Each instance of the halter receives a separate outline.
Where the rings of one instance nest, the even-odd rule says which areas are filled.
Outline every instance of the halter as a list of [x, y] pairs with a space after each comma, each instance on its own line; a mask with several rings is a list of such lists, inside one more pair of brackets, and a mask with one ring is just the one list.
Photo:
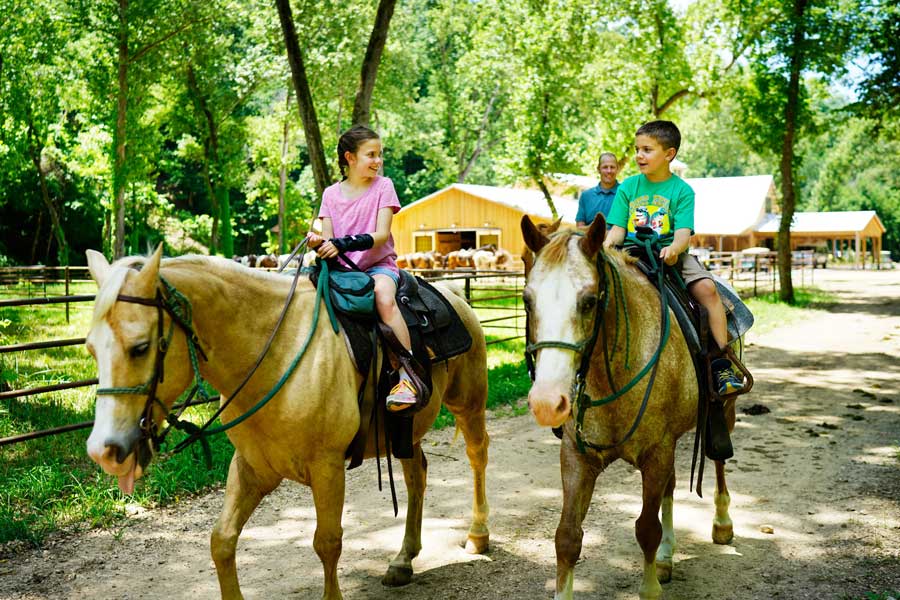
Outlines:
[[[140, 433], [137, 444], [143, 441], [149, 442], [153, 451], [158, 450], [171, 429], [175, 428], [186, 432], [189, 436], [180, 442], [172, 452], [177, 453], [196, 441], [200, 441], [207, 467], [211, 469], [212, 457], [207, 437], [226, 431], [248, 419], [266, 404], [281, 388], [294, 371], [308, 348], [318, 324], [320, 303], [324, 287], [320, 285], [317, 290], [311, 326], [304, 344], [275, 386], [249, 410], [238, 417], [218, 427], [210, 427], [254, 374], [269, 350], [291, 304], [300, 274], [299, 267], [293, 277], [292, 285], [279, 318], [256, 362], [241, 382], [208, 420], [201, 427], [179, 418], [190, 404], [190, 400], [197, 394], [208, 401], [210, 397], [204, 386], [205, 381], [200, 373], [198, 355], [206, 362], [207, 357], [192, 326], [192, 308], [190, 300], [160, 275], [159, 281], [166, 294], [158, 286], [155, 299], [118, 294], [116, 301], [138, 304], [157, 308], [157, 351], [153, 372], [146, 383], [132, 387], [97, 388], [97, 394], [113, 394], [148, 395], [139, 425]], [[186, 400], [177, 412], [172, 412], [156, 395], [157, 386], [164, 381], [164, 360], [174, 332], [175, 324], [185, 331], [194, 384]], [[154, 404], [163, 410], [168, 425], [161, 433], [157, 432], [152, 416]], [[168, 313], [171, 318], [168, 334], [163, 337], [163, 312]], [[303, 240], [294, 250], [285, 265], [289, 263], [307, 241]], [[322, 275], [327, 283], [328, 270], [324, 268]]]
[[[531, 380], [535, 380], [535, 360], [537, 350], [544, 348], [558, 348], [572, 351], [581, 356], [572, 387], [573, 409], [577, 410], [575, 417], [576, 443], [580, 452], [585, 453], [587, 447], [599, 451], [617, 448], [629, 440], [636, 430], [646, 409], [656, 374], [660, 356], [668, 340], [670, 329], [667, 299], [665, 293], [660, 293], [661, 317], [660, 340], [658, 348], [643, 368], [622, 389], [616, 390], [611, 371], [608, 348], [603, 325], [609, 303], [608, 283], [606, 269], [608, 265], [613, 279], [613, 291], [617, 299], [615, 307], [615, 334], [613, 349], [618, 343], [618, 308], [621, 303], [625, 321], [626, 351], [626, 369], [628, 365], [629, 340], [628, 313], [619, 272], [603, 251], [598, 251], [595, 264], [600, 281], [598, 287], [601, 297], [595, 307], [592, 330], [589, 337], [577, 343], [552, 340], [543, 340], [526, 345], [525, 358]], [[651, 372], [639, 411], [630, 429], [622, 439], [611, 445], [598, 445], [584, 439], [583, 422], [587, 409], [611, 403], [629, 391], [649, 373]], [[613, 394], [597, 400], [592, 399], [585, 392], [587, 377], [593, 352], [599, 337], [603, 338], [604, 365]], [[664, 262], [657, 262], [651, 249], [655, 246], [656, 239], [655, 234], [651, 237], [638, 237], [639, 242], [646, 250], [657, 276], [660, 291], [664, 280]]]

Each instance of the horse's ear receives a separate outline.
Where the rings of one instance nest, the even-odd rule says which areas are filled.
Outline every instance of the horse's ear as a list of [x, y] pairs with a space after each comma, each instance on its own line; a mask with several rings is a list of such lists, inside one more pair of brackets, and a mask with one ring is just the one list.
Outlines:
[[598, 213], [584, 237], [580, 240], [579, 245], [582, 252], [589, 258], [594, 258], [601, 249], [607, 232], [605, 219], [603, 215]]
[[86, 252], [88, 263], [89, 272], [99, 287], [101, 288], [110, 267], [111, 266], [103, 254], [89, 248]]
[[549, 235], [556, 232], [560, 228], [562, 221], [562, 217], [560, 217], [545, 229], [545, 233]]
[[523, 215], [521, 222], [521, 227], [525, 243], [528, 248], [535, 253], [539, 252], [542, 247], [549, 241], [549, 238], [538, 229], [527, 215]]
[[146, 261], [134, 280], [136, 287], [145, 295], [153, 296], [156, 290], [163, 246], [161, 242], [155, 251]]

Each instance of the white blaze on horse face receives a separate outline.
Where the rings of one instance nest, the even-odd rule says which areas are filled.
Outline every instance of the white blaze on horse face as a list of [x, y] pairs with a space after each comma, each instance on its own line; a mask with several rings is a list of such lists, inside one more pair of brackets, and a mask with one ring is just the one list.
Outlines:
[[[532, 343], [544, 341], [580, 344], [590, 333], [583, 331], [578, 310], [578, 294], [587, 287], [597, 285], [591, 266], [577, 248], [578, 237], [573, 236], [569, 243], [569, 256], [565, 264], [551, 265], [549, 269], [538, 261], [529, 277], [529, 286], [532, 299], [532, 313], [534, 320], [534, 336]], [[565, 422], [571, 411], [571, 391], [576, 370], [581, 357], [579, 353], [567, 348], [546, 347], [538, 350], [535, 360], [535, 379], [528, 396], [529, 405], [539, 425], [556, 427]]]
[[[133, 456], [120, 463], [117, 459], [116, 452], [112, 444], [130, 445], [129, 440], [133, 440], [140, 415], [141, 407], [136, 405], [144, 402], [144, 396], [126, 396], [98, 395], [95, 407], [95, 418], [93, 427], [87, 442], [87, 454], [109, 474], [119, 476], [125, 475], [136, 468]], [[116, 363], [122, 364], [122, 355], [121, 346], [108, 322], [104, 319], [96, 322], [87, 336], [87, 341], [97, 362], [98, 388], [116, 387], [115, 377]]]

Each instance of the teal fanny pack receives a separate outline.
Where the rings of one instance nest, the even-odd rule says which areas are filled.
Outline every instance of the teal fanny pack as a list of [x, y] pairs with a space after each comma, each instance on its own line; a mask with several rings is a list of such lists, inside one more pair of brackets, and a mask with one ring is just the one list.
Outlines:
[[359, 316], [372, 316], [375, 311], [374, 279], [366, 273], [361, 271], [349, 271], [329, 270], [329, 291], [332, 304], [335, 310], [342, 313]]

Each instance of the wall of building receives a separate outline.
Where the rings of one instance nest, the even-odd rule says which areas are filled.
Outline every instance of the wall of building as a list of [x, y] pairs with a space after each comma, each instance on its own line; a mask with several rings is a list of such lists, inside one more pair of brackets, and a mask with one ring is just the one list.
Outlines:
[[[474, 232], [478, 239], [486, 240], [499, 238], [499, 246], [510, 251], [513, 255], [519, 255], [524, 245], [520, 224], [523, 213], [514, 208], [493, 202], [465, 193], [457, 189], [449, 188], [423, 203], [407, 207], [394, 215], [392, 230], [398, 255], [417, 251], [414, 238], [428, 234], [451, 230]], [[535, 223], [550, 222], [547, 218], [531, 217]]]

